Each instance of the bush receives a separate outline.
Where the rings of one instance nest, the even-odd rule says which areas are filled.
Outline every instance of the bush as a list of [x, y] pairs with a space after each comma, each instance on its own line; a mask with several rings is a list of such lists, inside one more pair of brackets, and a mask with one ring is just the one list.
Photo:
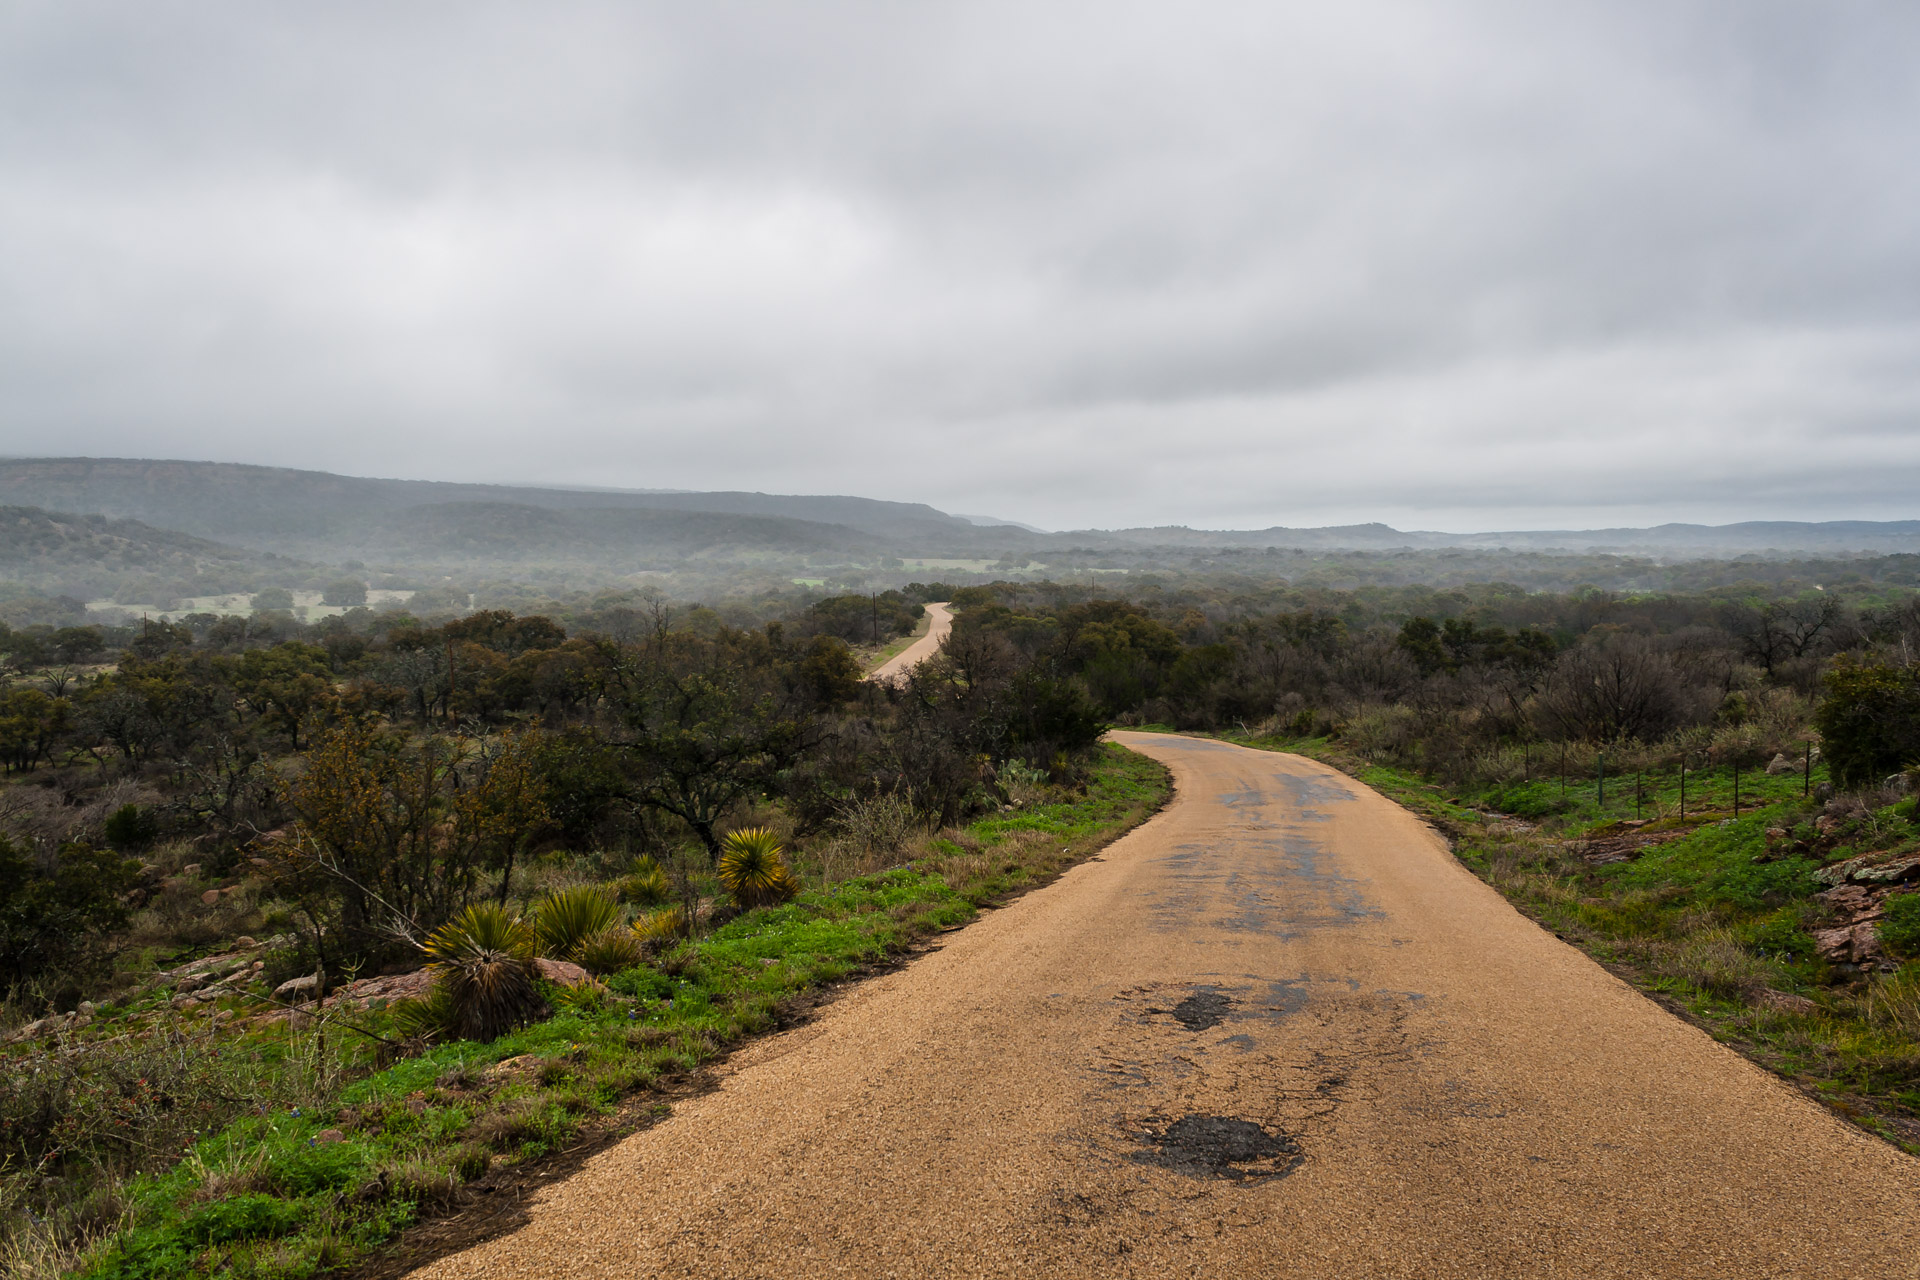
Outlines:
[[743, 828], [730, 833], [724, 838], [718, 866], [719, 879], [741, 908], [749, 909], [784, 902], [798, 890], [781, 855], [782, 849], [775, 834], [767, 828]]
[[299, 1226], [305, 1216], [300, 1205], [287, 1203], [271, 1195], [252, 1193], [217, 1202], [194, 1212], [182, 1223], [182, 1233], [197, 1244], [221, 1244], [240, 1240], [272, 1238], [288, 1234]]
[[103, 830], [104, 837], [109, 846], [117, 851], [127, 852], [143, 849], [153, 841], [158, 833], [158, 825], [150, 814], [134, 804], [126, 804], [107, 817]]
[[115, 853], [82, 844], [69, 844], [60, 849], [53, 871], [45, 872], [0, 834], [0, 988], [10, 988], [41, 975], [91, 964], [107, 952], [110, 933], [124, 926], [130, 914], [124, 896], [134, 885], [139, 867]]
[[572, 958], [595, 975], [616, 973], [639, 964], [644, 958], [642, 945], [632, 930], [612, 926], [584, 940], [575, 948]]
[[1920, 958], [1920, 893], [1908, 893], [1888, 898], [1884, 905], [1884, 915], [1879, 927], [1879, 934], [1884, 947], [1894, 955], [1907, 958]]
[[452, 1007], [454, 1033], [461, 1038], [487, 1041], [545, 1015], [546, 1006], [536, 984], [537, 970], [534, 964], [536, 941], [533, 932], [494, 903], [470, 907], [430, 937], [425, 946], [437, 975], [436, 983]]
[[1895, 667], [1876, 660], [1861, 661], [1843, 656], [1825, 676], [1826, 696], [1815, 715], [1822, 746], [1836, 782], [1845, 787], [1868, 786], [1920, 760], [1920, 665]]
[[535, 910], [533, 928], [544, 954], [557, 959], [575, 959], [575, 953], [583, 943], [613, 928], [619, 921], [620, 909], [612, 894], [600, 886], [584, 885], [555, 892], [542, 901]]
[[665, 871], [650, 855], [637, 860], [631, 873], [616, 883], [615, 888], [620, 900], [639, 906], [648, 907], [661, 905], [672, 898], [672, 887]]

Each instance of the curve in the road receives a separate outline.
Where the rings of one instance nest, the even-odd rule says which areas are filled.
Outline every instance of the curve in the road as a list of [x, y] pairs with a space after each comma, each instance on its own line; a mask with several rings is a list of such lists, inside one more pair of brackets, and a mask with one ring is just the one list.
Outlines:
[[951, 630], [952, 613], [948, 602], [934, 602], [925, 605], [929, 620], [928, 630], [904, 650], [880, 666], [867, 677], [871, 681], [886, 683], [899, 683], [913, 667], [935, 655]]
[[1171, 766], [1179, 797], [1163, 814], [1064, 877], [953, 935], [943, 949], [854, 989], [813, 1023], [738, 1054], [724, 1083], [543, 1193], [524, 1229], [430, 1265], [425, 1277], [800, 1276], [1831, 1277], [1916, 1275], [1920, 1167], [1668, 1014], [1523, 917], [1457, 863], [1433, 831], [1363, 786], [1312, 761], [1202, 740], [1121, 732], [1116, 739]]

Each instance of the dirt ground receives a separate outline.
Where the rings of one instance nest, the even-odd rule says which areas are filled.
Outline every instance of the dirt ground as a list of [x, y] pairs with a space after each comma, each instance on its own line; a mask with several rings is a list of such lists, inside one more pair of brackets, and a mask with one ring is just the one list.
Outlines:
[[1123, 732], [1114, 738], [1169, 764], [1179, 796], [1161, 815], [1058, 880], [950, 936], [944, 948], [856, 989], [807, 1026], [759, 1042], [735, 1058], [723, 1083], [539, 1193], [523, 1228], [422, 1268], [419, 1277], [1147, 1276], [1828, 1277], [1920, 1276], [1920, 1163], [1853, 1128], [1642, 997], [1526, 919], [1453, 861], [1439, 837], [1398, 807], [1316, 762], [1203, 740]]
[[929, 621], [928, 631], [904, 650], [883, 664], [868, 676], [869, 680], [892, 683], [901, 680], [911, 668], [934, 655], [951, 629], [953, 616], [946, 602], [926, 604]]

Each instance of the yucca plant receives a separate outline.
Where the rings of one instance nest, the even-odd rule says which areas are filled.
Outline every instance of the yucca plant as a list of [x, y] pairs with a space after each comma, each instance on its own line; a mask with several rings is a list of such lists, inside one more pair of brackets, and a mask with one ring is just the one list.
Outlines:
[[723, 838], [718, 866], [719, 877], [729, 893], [742, 908], [748, 909], [782, 902], [793, 896], [797, 887], [783, 858], [781, 845], [773, 831], [763, 827], [737, 829]]
[[598, 886], [584, 885], [558, 891], [545, 898], [535, 909], [533, 929], [544, 955], [556, 959], [574, 960], [576, 949], [588, 939], [606, 931], [618, 923], [621, 914], [618, 904], [608, 891]]
[[666, 872], [651, 856], [643, 856], [635, 862], [632, 872], [617, 883], [619, 896], [625, 901], [640, 906], [657, 906], [668, 902], [673, 896], [672, 887]]
[[494, 903], [472, 905], [429, 937], [424, 948], [431, 959], [438, 992], [443, 992], [452, 1009], [452, 1030], [460, 1039], [491, 1040], [509, 1030], [545, 1015], [547, 1007], [536, 984], [536, 939], [532, 930]]
[[404, 998], [393, 1002], [389, 1009], [393, 1027], [403, 1039], [433, 1042], [458, 1038], [456, 1011], [447, 990], [437, 982], [424, 997], [418, 998]]
[[644, 959], [643, 943], [633, 930], [615, 926], [604, 930], [586, 939], [577, 946], [572, 958], [595, 975], [613, 973], [639, 965]]
[[661, 908], [634, 921], [631, 932], [643, 948], [660, 948], [668, 946], [687, 935], [689, 931], [688, 918], [683, 908], [675, 905]]

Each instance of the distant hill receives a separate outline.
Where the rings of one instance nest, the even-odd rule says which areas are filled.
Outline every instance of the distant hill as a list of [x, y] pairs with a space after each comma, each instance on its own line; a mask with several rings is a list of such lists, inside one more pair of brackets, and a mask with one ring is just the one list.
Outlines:
[[1884, 554], [1920, 552], [1920, 521], [1871, 522], [1867, 521], [1801, 522], [1772, 521], [1711, 526], [1675, 523], [1640, 529], [1487, 532], [1464, 534], [1398, 530], [1381, 523], [1319, 528], [1276, 527], [1260, 530], [1196, 530], [1178, 526], [1083, 532], [1069, 535], [1085, 544], [1099, 544], [1103, 539], [1138, 547], [1259, 548], [1367, 551], [1461, 549], [1625, 554], [1671, 558], [1720, 558], [1746, 556], [1865, 553]]
[[209, 594], [250, 589], [300, 573], [309, 566], [275, 554], [224, 545], [131, 520], [95, 515], [71, 515], [22, 506], [0, 506], [0, 579], [13, 586], [83, 599], [109, 596], [129, 582], [162, 581], [177, 585], [177, 594]]
[[1018, 523], [952, 515], [923, 504], [843, 496], [541, 488], [349, 477], [324, 472], [207, 462], [71, 458], [0, 460], [0, 503], [103, 515], [221, 543], [336, 565], [345, 560], [486, 570], [540, 562], [595, 566], [617, 571], [708, 561], [818, 558], [870, 565], [888, 556], [990, 559], [1013, 553], [1044, 562], [1089, 553], [1277, 548], [1320, 552], [1485, 551], [1627, 555], [1665, 560], [1920, 552], [1920, 521], [1752, 522], [1719, 526], [1668, 524], [1649, 529], [1551, 530], [1459, 534], [1398, 530], [1384, 524], [1226, 531], [1169, 526], [1050, 534]]
[[[926, 505], [852, 497], [717, 493], [636, 492], [481, 485], [349, 477], [329, 473], [236, 464], [118, 459], [0, 459], [0, 501], [105, 514], [219, 540], [317, 558], [364, 553], [397, 555], [418, 550], [409, 539], [424, 528], [444, 546], [461, 543], [505, 549], [519, 536], [559, 541], [577, 553], [616, 554], [633, 541], [665, 551], [709, 550], [731, 540], [749, 548], [850, 549], [880, 540], [911, 550], [1024, 549], [1032, 536], [1019, 529], [984, 530]], [[545, 522], [530, 513], [536, 509], [578, 517]], [[684, 519], [684, 529], [670, 529], [674, 518]]]

